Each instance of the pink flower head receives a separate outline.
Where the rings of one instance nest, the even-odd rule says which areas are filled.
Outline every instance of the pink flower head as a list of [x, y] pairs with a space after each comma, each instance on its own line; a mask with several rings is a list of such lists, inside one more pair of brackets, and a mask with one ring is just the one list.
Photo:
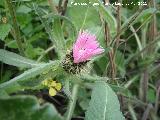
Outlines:
[[80, 31], [76, 42], [73, 47], [73, 53], [74, 63], [77, 63], [84, 62], [90, 59], [94, 56], [100, 54], [104, 52], [104, 49], [100, 47], [100, 46], [97, 40], [96, 41], [96, 37], [95, 35], [88, 32], [89, 31], [84, 31], [82, 32]]

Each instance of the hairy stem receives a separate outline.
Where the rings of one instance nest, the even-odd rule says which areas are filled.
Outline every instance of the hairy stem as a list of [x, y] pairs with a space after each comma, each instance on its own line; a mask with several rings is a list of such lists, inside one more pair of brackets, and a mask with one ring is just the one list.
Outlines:
[[53, 46], [49, 47], [48, 49], [44, 51], [45, 52], [41, 54], [41, 55], [37, 60], [37, 62], [40, 62], [43, 57], [49, 52], [55, 48], [54, 44]]
[[12, 0], [6, 0], [7, 5], [9, 10], [9, 12], [12, 18], [14, 32], [15, 36], [14, 36], [16, 40], [18, 46], [19, 52], [20, 50], [21, 55], [24, 55], [24, 51], [22, 43], [21, 34], [20, 36], [20, 31], [17, 20], [15, 10], [12, 4]]
[[74, 84], [72, 92], [72, 98], [69, 103], [67, 115], [66, 120], [71, 120], [72, 116], [74, 112], [75, 107], [77, 99], [77, 95], [79, 86], [78, 84]]

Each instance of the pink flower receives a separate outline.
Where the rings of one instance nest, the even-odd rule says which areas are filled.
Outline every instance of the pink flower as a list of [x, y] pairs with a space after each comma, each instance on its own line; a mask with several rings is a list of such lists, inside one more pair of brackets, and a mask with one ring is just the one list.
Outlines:
[[80, 31], [76, 42], [73, 47], [73, 53], [74, 63], [77, 63], [84, 62], [91, 59], [94, 56], [100, 54], [104, 52], [104, 49], [100, 47], [100, 46], [97, 40], [96, 41], [96, 37], [95, 35], [88, 32], [89, 31], [84, 31], [82, 32]]

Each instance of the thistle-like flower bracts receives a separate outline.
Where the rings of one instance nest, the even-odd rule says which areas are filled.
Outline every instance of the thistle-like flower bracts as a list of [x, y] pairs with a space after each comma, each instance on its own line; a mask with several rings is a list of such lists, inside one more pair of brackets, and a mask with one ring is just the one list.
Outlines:
[[80, 31], [77, 39], [74, 45], [73, 44], [73, 48], [71, 52], [67, 54], [65, 58], [62, 63], [62, 65], [65, 71], [72, 74], [77, 74], [81, 72], [84, 68], [89, 60], [93, 57], [104, 52], [104, 49], [99, 46], [99, 44], [96, 39], [96, 36], [92, 34], [87, 31], [83, 31], [83, 32]]
[[73, 57], [73, 52], [69, 52], [71, 53], [66, 54], [66, 56], [62, 63], [62, 65], [65, 71], [72, 74], [79, 74], [85, 67], [88, 61], [83, 62], [79, 63], [74, 63], [73, 60], [74, 60]]

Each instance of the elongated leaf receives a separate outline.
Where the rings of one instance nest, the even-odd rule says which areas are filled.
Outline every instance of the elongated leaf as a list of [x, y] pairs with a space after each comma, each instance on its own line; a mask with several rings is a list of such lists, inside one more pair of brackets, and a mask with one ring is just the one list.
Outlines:
[[59, 64], [57, 63], [59, 62], [55, 61], [53, 62], [52, 62], [40, 65], [40, 66], [30, 69], [26, 71], [22, 74], [4, 83], [0, 84], [0, 89], [4, 89], [3, 90], [8, 88], [14, 84], [18, 82], [23, 81], [29, 80], [29, 79], [34, 77], [42, 73], [47, 71], [47, 70], [51, 69]]
[[39, 105], [38, 101], [35, 97], [29, 96], [13, 96], [15, 97], [7, 98], [1, 98], [0, 101], [0, 107], [1, 105], [0, 114], [0, 120], [47, 120], [62, 120], [62, 118], [55, 108], [55, 107], [50, 104], [46, 104], [42, 106]]
[[148, 19], [149, 21], [149, 17], [152, 18], [152, 16], [151, 15], [156, 12], [156, 9], [154, 8], [150, 8], [143, 10], [141, 14], [137, 17], [134, 23], [139, 22], [142, 20], [143, 21], [147, 20]]
[[53, 26], [52, 33], [54, 40], [55, 38], [56, 44], [57, 49], [58, 47], [58, 51], [60, 55], [61, 58], [61, 56], [64, 52], [66, 50], [65, 46], [65, 42], [63, 32], [61, 25], [61, 22], [59, 18], [55, 18], [53, 22]]
[[19, 67], [29, 68], [39, 66], [37, 65], [41, 65], [39, 64], [34, 61], [27, 58], [21, 56], [15, 53], [11, 52], [1, 49], [0, 50], [0, 61], [1, 61], [7, 64]]
[[0, 27], [0, 39], [2, 40], [6, 39], [5, 38], [8, 34], [11, 29], [11, 25], [9, 24], [1, 24]]
[[[130, 26], [133, 25], [138, 22], [143, 22], [143, 24], [148, 22], [152, 17], [153, 12], [154, 13], [158, 13], [158, 10], [157, 12], [155, 8], [149, 8], [144, 10], [140, 13], [138, 12], [137, 12], [130, 17], [124, 20], [124, 22], [122, 26], [122, 28], [128, 27], [128, 24]], [[127, 23], [130, 23], [131, 21], [131, 24], [130, 25]], [[124, 14], [123, 17], [125, 18]]]
[[64, 37], [61, 25], [61, 21], [60, 18], [54, 18], [53, 25], [53, 27], [50, 27], [51, 20], [43, 19], [45, 18], [41, 16], [45, 16], [46, 14], [43, 9], [38, 7], [37, 5], [33, 4], [34, 10], [35, 8], [36, 13], [39, 17], [45, 28], [45, 29], [49, 36], [51, 40], [55, 45], [56, 46], [55, 49], [59, 56], [60, 57], [64, 54], [65, 50], [65, 44]]
[[100, 81], [101, 82], [96, 82], [93, 91], [91, 98], [90, 105], [89, 103], [89, 108], [88, 108], [86, 113], [85, 120], [124, 120], [124, 118], [121, 112], [120, 111], [120, 106], [116, 95], [108, 85], [104, 82]]

